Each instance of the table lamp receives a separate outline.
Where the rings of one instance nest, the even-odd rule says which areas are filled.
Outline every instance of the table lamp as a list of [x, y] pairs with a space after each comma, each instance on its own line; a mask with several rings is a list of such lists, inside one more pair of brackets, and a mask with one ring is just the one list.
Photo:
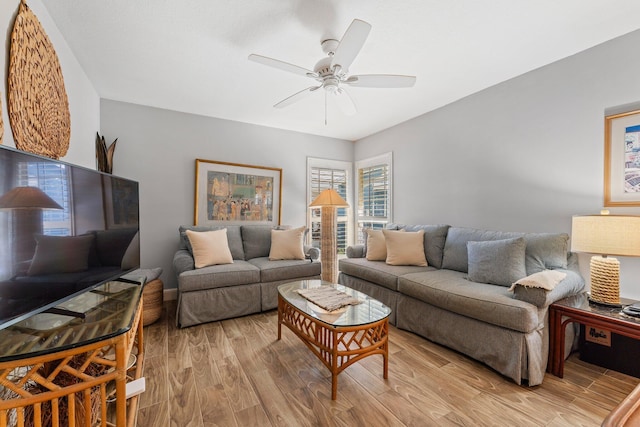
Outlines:
[[337, 223], [336, 208], [341, 207], [349, 207], [348, 203], [333, 189], [326, 189], [319, 194], [318, 197], [308, 206], [313, 208], [317, 207], [321, 207], [321, 280], [333, 283], [337, 283], [338, 272], [337, 253]]
[[596, 303], [615, 306], [620, 306], [619, 277], [619, 261], [610, 255], [640, 257], [640, 216], [610, 215], [605, 211], [599, 215], [572, 216], [572, 239], [571, 250], [575, 252], [583, 252], [601, 254], [592, 257], [590, 263], [591, 288], [590, 300]]

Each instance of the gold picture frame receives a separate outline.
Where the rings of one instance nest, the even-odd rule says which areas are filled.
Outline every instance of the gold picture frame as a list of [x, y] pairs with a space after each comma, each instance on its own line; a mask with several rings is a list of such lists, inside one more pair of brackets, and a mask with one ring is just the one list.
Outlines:
[[208, 160], [196, 159], [194, 221], [194, 225], [229, 225], [252, 224], [280, 225], [281, 215], [282, 169], [276, 168]]
[[640, 206], [640, 110], [635, 110], [605, 117], [605, 141], [604, 164], [604, 207], [633, 207]]

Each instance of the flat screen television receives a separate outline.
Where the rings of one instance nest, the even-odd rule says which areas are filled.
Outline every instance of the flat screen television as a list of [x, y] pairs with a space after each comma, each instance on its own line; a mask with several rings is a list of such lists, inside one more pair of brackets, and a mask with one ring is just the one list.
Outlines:
[[137, 182], [78, 166], [27, 153], [11, 148], [0, 146], [0, 330], [42, 311], [49, 310], [70, 298], [108, 281], [116, 279], [139, 266], [140, 255], [139, 234], [139, 190]]

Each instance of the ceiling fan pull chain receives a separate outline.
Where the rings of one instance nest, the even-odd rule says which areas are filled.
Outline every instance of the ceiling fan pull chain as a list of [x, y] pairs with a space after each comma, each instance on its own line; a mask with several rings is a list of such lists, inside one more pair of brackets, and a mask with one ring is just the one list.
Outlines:
[[328, 92], [324, 91], [324, 97], [325, 103], [324, 101], [325, 119], [325, 126], [327, 126], [327, 93]]

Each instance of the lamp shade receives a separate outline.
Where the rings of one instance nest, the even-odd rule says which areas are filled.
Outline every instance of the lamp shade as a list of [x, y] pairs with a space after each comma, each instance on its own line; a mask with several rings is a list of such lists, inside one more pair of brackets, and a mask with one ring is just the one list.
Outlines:
[[326, 189], [321, 192], [317, 197], [308, 207], [349, 207], [348, 203], [333, 189]]
[[0, 209], [63, 209], [59, 204], [52, 199], [38, 187], [28, 187], [15, 187], [0, 197]]
[[572, 225], [571, 250], [575, 252], [585, 252], [605, 255], [622, 256], [640, 256], [640, 216], [610, 215], [586, 215], [584, 216], [573, 216]]

